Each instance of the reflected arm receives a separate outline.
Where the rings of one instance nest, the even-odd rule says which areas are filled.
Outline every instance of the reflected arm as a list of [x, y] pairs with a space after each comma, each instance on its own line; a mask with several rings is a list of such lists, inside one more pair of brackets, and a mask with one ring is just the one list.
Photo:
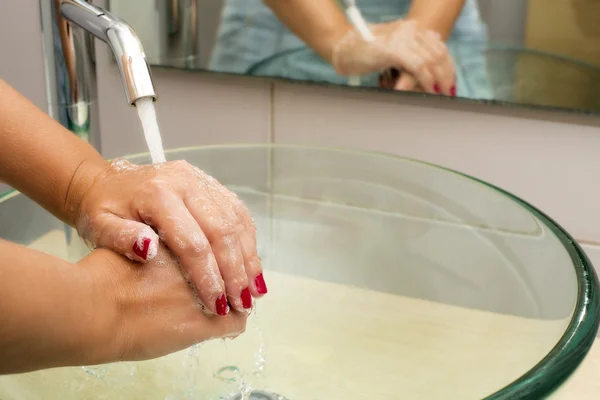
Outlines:
[[[68, 193], [79, 193], [84, 191], [87, 186], [91, 185], [95, 177], [108, 168], [108, 162], [90, 145], [66, 129], [30, 102], [0, 78], [0, 180], [25, 194], [59, 218], [68, 223], [73, 223], [70, 219], [72, 205]], [[78, 180], [74, 179], [77, 171]]]
[[262, 0], [289, 29], [309, 46], [324, 60], [331, 63], [334, 48], [349, 30], [351, 26], [342, 10], [334, 0]]
[[425, 29], [429, 29], [438, 32], [445, 41], [448, 38], [461, 11], [465, 3], [465, 0], [413, 0], [411, 7], [406, 19], [412, 19], [418, 21]]

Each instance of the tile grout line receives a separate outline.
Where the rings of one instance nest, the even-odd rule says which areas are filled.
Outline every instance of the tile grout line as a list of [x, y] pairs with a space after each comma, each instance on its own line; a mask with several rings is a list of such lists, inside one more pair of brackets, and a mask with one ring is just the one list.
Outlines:
[[269, 139], [271, 143], [275, 143], [275, 83], [271, 81], [269, 88], [270, 111], [269, 112]]
[[[270, 253], [274, 245], [274, 213], [273, 209], [274, 205], [274, 189], [275, 179], [274, 175], [275, 169], [275, 156], [273, 147], [269, 147], [268, 152], [268, 169], [267, 174], [269, 195], [267, 200], [268, 216], [268, 253]], [[276, 86], [275, 82], [271, 82], [269, 88], [269, 97], [270, 103], [269, 118], [269, 137], [270, 145], [274, 145], [276, 137], [275, 130], [276, 126], [275, 119], [275, 106]]]

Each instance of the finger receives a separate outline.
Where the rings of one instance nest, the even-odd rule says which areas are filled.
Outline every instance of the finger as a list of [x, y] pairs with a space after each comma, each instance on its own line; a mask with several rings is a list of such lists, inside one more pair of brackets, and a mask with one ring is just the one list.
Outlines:
[[253, 226], [251, 228], [247, 228], [240, 236], [240, 242], [245, 261], [246, 273], [251, 283], [249, 287], [252, 296], [259, 297], [268, 293], [268, 289], [265, 280], [261, 261], [257, 249], [255, 229]]
[[214, 254], [209, 241], [194, 218], [190, 213], [181, 198], [167, 189], [163, 190], [158, 189], [158, 193], [152, 198], [146, 199], [144, 203], [138, 205], [140, 216], [158, 228], [161, 239], [166, 243], [170, 250], [178, 257], [187, 276], [196, 289], [201, 300], [207, 309], [211, 312], [223, 316], [229, 312], [229, 307], [226, 300], [224, 283]]
[[435, 76], [440, 89], [440, 93], [447, 95], [455, 95], [456, 90], [455, 85], [455, 70], [453, 62], [447, 47], [439, 38], [439, 34], [433, 31], [429, 31], [419, 36], [418, 40], [422, 44], [423, 48], [427, 48], [429, 52], [433, 55], [433, 62], [431, 67]]
[[[232, 310], [225, 316], [217, 316], [198, 312], [199, 306], [206, 312], [206, 309], [196, 295], [182, 286], [187, 284], [182, 281], [181, 274], [177, 267], [177, 260], [170, 251], [159, 248], [159, 254], [150, 266], [156, 271], [155, 279], [161, 280], [154, 285], [162, 286], [162, 293], [168, 293], [168, 305], [161, 301], [160, 306], [170, 311], [168, 315], [157, 313], [161, 318], [156, 322], [167, 330], [176, 329], [178, 334], [177, 336], [180, 341], [179, 348], [184, 348], [202, 341], [215, 338], [234, 337], [244, 332], [246, 326], [247, 314]], [[174, 322], [169, 324], [169, 317]], [[173, 333], [164, 331], [166, 335]]]
[[408, 91], [413, 90], [417, 85], [417, 81], [415, 77], [414, 79], [414, 76], [410, 74], [405, 72], [400, 77], [400, 78], [395, 85], [394, 89], [396, 90], [403, 91]]
[[103, 213], [94, 217], [91, 222], [90, 231], [92, 242], [98, 247], [107, 248], [127, 257], [133, 261], [144, 262], [151, 260], [156, 256], [159, 242], [159, 238], [152, 228], [143, 223], [131, 220], [127, 220], [111, 213]]
[[433, 68], [436, 62], [434, 55], [419, 39], [409, 45], [409, 48], [418, 56], [422, 63], [417, 75], [416, 76], [420, 84], [427, 92], [439, 94], [440, 93], [440, 88], [438, 84], [438, 79]]
[[[413, 75], [421, 85], [429, 92], [434, 92], [434, 88], [435, 80], [430, 71], [427, 65], [426, 58], [423, 53], [418, 50], [417, 46], [407, 46], [403, 49], [402, 54], [398, 53], [395, 57], [395, 64], [399, 69], [403, 69]], [[398, 89], [399, 85], [396, 85], [396, 89]]]
[[[199, 169], [195, 167], [195, 174], [202, 181], [210, 182], [210, 189], [206, 191], [215, 204], [219, 204], [222, 215], [228, 221], [232, 222], [232, 225], [235, 229], [243, 262], [242, 265], [245, 270], [248, 286], [242, 288], [240, 295], [240, 299], [235, 298], [236, 291], [230, 292], [228, 287], [228, 296], [233, 297], [232, 301], [238, 304], [240, 300], [244, 309], [250, 308], [252, 304], [252, 296], [257, 297], [266, 294], [268, 290], [264, 279], [261, 260], [258, 254], [256, 236], [256, 229], [254, 223], [246, 206], [238, 197], [235, 193], [229, 190], [215, 179]], [[202, 198], [195, 198], [195, 203], [202, 204], [203, 209], [210, 206], [207, 204], [203, 204]], [[198, 214], [194, 214], [198, 219], [203, 218]], [[191, 197], [192, 202], [195, 197]], [[193, 209], [198, 210], [198, 206]]]
[[262, 264], [258, 254], [256, 236], [256, 228], [249, 211], [245, 204], [233, 192], [228, 191], [229, 206], [227, 209], [230, 214], [230, 218], [236, 218], [241, 221], [239, 235], [239, 239], [244, 259], [244, 264], [247, 275], [251, 283], [249, 287], [251, 292], [254, 297], [258, 297], [267, 293], [268, 289], [264, 278]]
[[[230, 303], [235, 310], [242, 311], [252, 308], [252, 300], [241, 245], [239, 241], [239, 234], [243, 229], [241, 220], [235, 215], [229, 215], [218, 202], [213, 200], [213, 196], [205, 196], [199, 199], [186, 198], [185, 203], [191, 214], [205, 233], [211, 245], [224, 281], [226, 293]], [[220, 203], [226, 202], [223, 195], [215, 194], [214, 197], [220, 197]]]
[[426, 63], [423, 63], [421, 68], [417, 70], [417, 72], [412, 75], [412, 79], [406, 83], [408, 84], [410, 81], [410, 91], [419, 84], [426, 92], [431, 93], [437, 93], [436, 90], [435, 78]]

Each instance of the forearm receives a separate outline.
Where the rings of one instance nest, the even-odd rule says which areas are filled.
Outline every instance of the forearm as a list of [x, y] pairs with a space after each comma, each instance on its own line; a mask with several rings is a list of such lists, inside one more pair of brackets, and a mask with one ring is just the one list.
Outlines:
[[65, 205], [70, 185], [76, 172], [84, 179], [77, 179], [77, 185], [89, 185], [96, 174], [107, 167], [107, 161], [90, 145], [63, 127], [17, 92], [5, 82], [0, 79], [0, 181], [3, 181], [31, 198], [62, 220], [69, 223], [69, 211]]
[[75, 365], [85, 365], [103, 359], [101, 352], [107, 347], [101, 337], [107, 329], [99, 324], [104, 314], [98, 303], [100, 296], [91, 276], [84, 268], [49, 255], [14, 244], [0, 240], [0, 324], [0, 374], [24, 372], [46, 368]]
[[418, 21], [423, 28], [432, 30], [438, 32], [445, 41], [451, 33], [455, 23], [464, 5], [465, 0], [413, 0], [411, 7], [406, 19], [412, 19]]
[[337, 43], [341, 40], [351, 27], [343, 12], [334, 0], [263, 0], [264, 2], [290, 30], [310, 47], [322, 58], [328, 62], [332, 62], [333, 50]]

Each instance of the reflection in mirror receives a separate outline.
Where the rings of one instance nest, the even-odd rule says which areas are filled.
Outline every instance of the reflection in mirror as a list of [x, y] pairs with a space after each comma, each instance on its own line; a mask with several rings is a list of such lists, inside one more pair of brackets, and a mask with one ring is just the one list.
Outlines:
[[389, 90], [426, 92], [431, 94], [596, 112], [600, 110], [600, 30], [593, 16], [600, 15], [600, 2], [589, 0], [521, 0], [515, 1], [479, 0], [129, 0], [110, 0], [110, 11], [128, 21], [138, 33], [147, 51], [150, 63], [156, 66], [270, 77], [343, 85], [351, 85]]

